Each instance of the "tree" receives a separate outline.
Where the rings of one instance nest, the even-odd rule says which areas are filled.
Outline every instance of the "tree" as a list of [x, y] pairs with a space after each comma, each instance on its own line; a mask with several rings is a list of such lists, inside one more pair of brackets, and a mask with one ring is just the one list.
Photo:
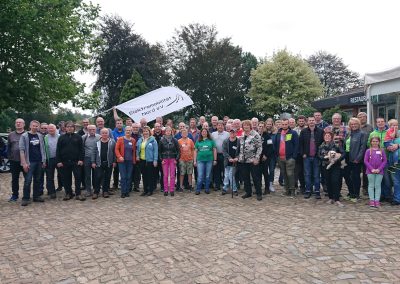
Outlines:
[[253, 109], [258, 112], [270, 116], [286, 112], [291, 113], [295, 113], [299, 110], [309, 105], [312, 100], [322, 94], [323, 90], [318, 78], [309, 65], [304, 60], [297, 56], [293, 56], [287, 50], [281, 50], [273, 55], [271, 59], [260, 65], [251, 73], [251, 87], [248, 95], [253, 101]]
[[169, 83], [169, 77], [167, 71], [167, 59], [160, 45], [151, 45], [145, 41], [142, 37], [134, 32], [130, 23], [117, 16], [107, 16], [102, 19], [100, 27], [100, 33], [97, 39], [98, 43], [93, 53], [94, 72], [97, 77], [93, 90], [100, 92], [101, 102], [100, 109], [103, 110], [111, 108], [119, 103], [122, 90], [127, 80], [130, 79], [135, 70], [139, 73], [149, 90], [155, 89]]
[[72, 99], [83, 90], [84, 85], [74, 79], [73, 73], [78, 70], [84, 70], [88, 68], [89, 48], [93, 41], [94, 37], [93, 31], [95, 27], [98, 14], [100, 7], [77, 0], [67, 0], [63, 1], [53, 0], [36, 1], [28, 0], [1, 0], [0, 5], [0, 109], [10, 107], [18, 111], [30, 111], [36, 109], [39, 105], [54, 106]]
[[121, 93], [119, 102], [120, 104], [130, 100], [144, 94], [148, 91], [148, 89], [140, 74], [135, 70], [134, 71], [131, 78], [127, 80], [123, 88]]
[[299, 112], [296, 113], [296, 117], [300, 116], [301, 115], [305, 116], [307, 118], [314, 115], [315, 111], [316, 112], [318, 111], [314, 108], [310, 106], [307, 106], [303, 108], [297, 111]]
[[256, 67], [257, 61], [250, 53], [244, 53], [241, 48], [232, 44], [229, 38], [217, 39], [217, 32], [215, 27], [197, 24], [191, 24], [176, 31], [174, 37], [167, 43], [169, 55], [171, 59], [171, 69], [173, 76], [173, 83], [188, 94], [192, 99], [194, 103], [193, 107], [187, 110], [188, 114], [197, 116], [210, 114], [220, 116], [226, 115], [240, 118], [247, 117], [248, 109], [245, 95], [248, 89], [250, 69]]
[[361, 87], [363, 83], [358, 73], [349, 70], [347, 65], [345, 65], [342, 59], [336, 55], [330, 54], [325, 51], [318, 51], [316, 54], [312, 55], [307, 59], [308, 63], [312, 66], [315, 72], [319, 76], [320, 81], [324, 88], [324, 97], [336, 96], [344, 93], [349, 90], [357, 87]]

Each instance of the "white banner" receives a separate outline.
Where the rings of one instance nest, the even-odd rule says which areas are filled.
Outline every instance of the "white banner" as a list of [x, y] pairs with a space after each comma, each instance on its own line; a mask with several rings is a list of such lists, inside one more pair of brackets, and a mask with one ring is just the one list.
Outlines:
[[156, 119], [156, 117], [163, 116], [193, 104], [193, 102], [189, 96], [181, 90], [177, 88], [173, 87], [162, 87], [119, 105], [116, 108], [132, 118], [135, 122], [139, 122], [141, 118], [145, 118], [148, 122]]

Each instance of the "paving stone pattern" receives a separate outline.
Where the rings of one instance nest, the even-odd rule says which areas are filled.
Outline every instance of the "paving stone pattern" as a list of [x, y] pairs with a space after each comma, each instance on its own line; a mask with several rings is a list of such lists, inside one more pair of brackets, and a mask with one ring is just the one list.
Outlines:
[[305, 200], [300, 197], [293, 199], [280, 196], [281, 189], [258, 202], [255, 197], [245, 200], [239, 197], [223, 196], [216, 192], [210, 194], [176, 193], [174, 197], [165, 197], [159, 192], [150, 197], [139, 197], [137, 193], [129, 198], [122, 199], [116, 194], [107, 199], [63, 202], [60, 192], [57, 200], [49, 200], [47, 196], [44, 204], [33, 203], [26, 207], [7, 202], [10, 191], [10, 174], [0, 174], [0, 283], [168, 283], [390, 283], [400, 283], [400, 208], [385, 204], [381, 209], [371, 209], [366, 205], [367, 199], [355, 204], [345, 203], [345, 209], [325, 204], [327, 198]]

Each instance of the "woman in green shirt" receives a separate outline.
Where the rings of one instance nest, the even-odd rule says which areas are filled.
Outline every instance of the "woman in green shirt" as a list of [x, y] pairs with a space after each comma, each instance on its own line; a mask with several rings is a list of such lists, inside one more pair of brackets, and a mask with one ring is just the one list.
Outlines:
[[196, 193], [196, 195], [200, 194], [201, 188], [204, 181], [205, 181], [205, 193], [209, 195], [210, 178], [212, 166], [216, 164], [217, 155], [216, 146], [213, 140], [211, 140], [209, 132], [207, 129], [202, 129], [198, 140], [195, 145], [194, 160], [194, 166], [197, 166], [198, 175]]

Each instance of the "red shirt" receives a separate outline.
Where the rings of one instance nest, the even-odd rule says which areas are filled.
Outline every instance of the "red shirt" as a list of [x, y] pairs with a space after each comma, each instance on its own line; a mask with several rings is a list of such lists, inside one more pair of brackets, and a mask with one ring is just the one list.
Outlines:
[[279, 156], [281, 160], [286, 160], [286, 150], [285, 152], [286, 135], [288, 131], [289, 130], [282, 130], [281, 133], [279, 149]]

